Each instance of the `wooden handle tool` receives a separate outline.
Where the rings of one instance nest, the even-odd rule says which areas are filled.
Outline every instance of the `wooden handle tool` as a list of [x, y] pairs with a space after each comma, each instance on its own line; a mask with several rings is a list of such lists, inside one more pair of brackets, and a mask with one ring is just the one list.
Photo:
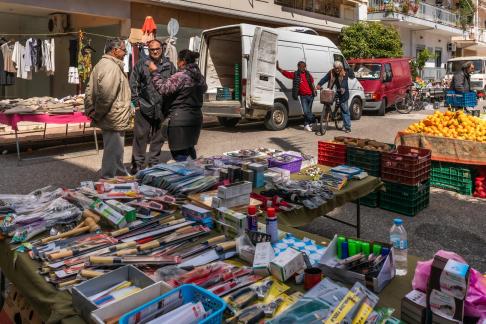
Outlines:
[[87, 226], [82, 226], [84, 227], [75, 228], [69, 231], [58, 234], [57, 235], [48, 237], [41, 239], [41, 243], [44, 244], [55, 240], [72, 236], [75, 236], [89, 231], [91, 227]]
[[234, 241], [230, 241], [217, 244], [216, 248], [218, 252], [219, 251], [226, 251], [231, 250], [236, 248], [236, 241], [232, 240]]
[[103, 272], [92, 270], [90, 270], [84, 269], [80, 271], [80, 275], [85, 278], [94, 278], [104, 274]]
[[92, 264], [112, 264], [115, 258], [113, 257], [94, 256], [90, 256], [89, 258], [89, 262]]
[[218, 243], [222, 242], [226, 239], [225, 235], [222, 235], [208, 239], [205, 243], [209, 245]]

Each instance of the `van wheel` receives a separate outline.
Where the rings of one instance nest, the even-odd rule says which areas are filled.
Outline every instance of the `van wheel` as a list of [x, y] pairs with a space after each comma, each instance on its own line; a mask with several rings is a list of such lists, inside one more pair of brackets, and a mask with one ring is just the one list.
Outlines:
[[358, 98], [353, 98], [353, 99], [351, 102], [350, 111], [352, 120], [358, 120], [361, 118], [362, 112], [362, 101]]
[[284, 104], [279, 102], [275, 102], [273, 107], [267, 114], [264, 123], [265, 127], [269, 130], [277, 131], [282, 130], [287, 126], [288, 120], [288, 113], [287, 109]]
[[220, 125], [225, 127], [232, 128], [234, 127], [239, 123], [240, 119], [240, 118], [222, 117], [217, 117]]
[[386, 98], [383, 98], [382, 102], [379, 109], [377, 113], [379, 117], [380, 116], [385, 116], [387, 102], [386, 104]]

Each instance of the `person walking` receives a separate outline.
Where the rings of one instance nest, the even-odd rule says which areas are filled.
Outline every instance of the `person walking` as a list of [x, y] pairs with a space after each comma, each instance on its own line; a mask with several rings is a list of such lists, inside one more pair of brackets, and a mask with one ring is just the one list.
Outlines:
[[167, 115], [163, 125], [164, 130], [167, 134], [169, 145], [173, 159], [177, 161], [186, 161], [189, 157], [196, 160], [197, 156], [195, 148], [201, 131], [203, 118], [201, 109], [203, 102], [203, 95], [206, 91], [207, 87], [204, 76], [200, 73], [199, 66], [195, 63], [200, 54], [186, 49], [178, 52], [177, 66], [179, 71], [167, 79], [162, 78], [161, 74], [158, 70], [154, 62], [150, 62], [148, 67], [152, 77], [152, 81], [155, 88], [167, 101]]
[[459, 92], [471, 92], [471, 90], [470, 75], [475, 71], [475, 67], [473, 63], [469, 61], [465, 63], [464, 63], [460, 71], [456, 72], [453, 76], [451, 83], [450, 89]]
[[130, 129], [130, 118], [131, 114], [130, 101], [131, 97], [129, 83], [126, 73], [124, 71], [124, 64], [123, 59], [126, 54], [126, 48], [123, 40], [119, 38], [108, 39], [105, 46], [105, 53], [93, 69], [88, 82], [85, 92], [85, 114], [92, 119], [92, 126], [100, 128], [102, 132], [104, 149], [102, 161], [101, 174], [102, 178], [111, 178], [118, 175], [128, 175], [123, 162], [125, 131]]
[[344, 126], [344, 131], [347, 133], [351, 132], [351, 121], [349, 108], [348, 104], [349, 94], [348, 78], [353, 76], [349, 76], [349, 74], [344, 67], [342, 61], [335, 61], [331, 70], [319, 81], [317, 86], [317, 90], [320, 90], [324, 83], [328, 82], [328, 88], [331, 89], [336, 85], [336, 94], [339, 104]]
[[[149, 167], [155, 164], [159, 163], [161, 151], [164, 141], [161, 125], [163, 121], [163, 102], [162, 97], [154, 88], [146, 60], [140, 60], [135, 66], [130, 77], [130, 83], [132, 107], [135, 107], [134, 124], [134, 135], [132, 153], [132, 165], [130, 173], [135, 174], [145, 166], [147, 145], [150, 145], [147, 161]], [[155, 39], [148, 43], [149, 58], [156, 66], [161, 78], [166, 79], [176, 72], [176, 68], [164, 55], [164, 46], [159, 40]]]
[[298, 100], [300, 96], [300, 99], [304, 116], [304, 129], [308, 131], [312, 131], [312, 125], [316, 122], [316, 118], [312, 112], [312, 107], [314, 99], [316, 95], [314, 84], [314, 80], [311, 74], [306, 68], [306, 63], [300, 60], [297, 65], [298, 69], [294, 72], [287, 71], [280, 68], [278, 61], [277, 62], [277, 70], [284, 76], [289, 79], [293, 79], [292, 95], [295, 100]]

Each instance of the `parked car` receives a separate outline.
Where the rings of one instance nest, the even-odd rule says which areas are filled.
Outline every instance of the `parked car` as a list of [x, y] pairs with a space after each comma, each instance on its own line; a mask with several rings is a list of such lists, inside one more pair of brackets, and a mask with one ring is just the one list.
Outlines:
[[[206, 79], [208, 87], [203, 106], [203, 114], [217, 117], [223, 126], [234, 127], [241, 119], [254, 120], [263, 119], [267, 128], [271, 130], [281, 130], [286, 127], [289, 117], [302, 116], [303, 112], [300, 102], [292, 98], [292, 80], [286, 78], [276, 71], [276, 60], [284, 70], [296, 71], [298, 61], [305, 61], [316, 83], [331, 69], [334, 61], [339, 60], [348, 66], [342, 54], [335, 44], [327, 38], [298, 30], [286, 28], [276, 29], [247, 24], [239, 24], [202, 31], [199, 66]], [[349, 81], [350, 95], [349, 104], [352, 110], [352, 119], [361, 118], [363, 104], [365, 100], [363, 88], [355, 77]], [[228, 89], [235, 89], [235, 80], [239, 80], [241, 85], [238, 95], [230, 97]], [[317, 114], [323, 110], [317, 95], [312, 110]]]
[[392, 106], [398, 102], [402, 102], [411, 93], [412, 81], [410, 66], [410, 59], [406, 58], [378, 58], [374, 59], [355, 59], [348, 61], [353, 69], [356, 77], [360, 82], [364, 88], [366, 99], [363, 110], [377, 112], [378, 115], [384, 116], [387, 108]]

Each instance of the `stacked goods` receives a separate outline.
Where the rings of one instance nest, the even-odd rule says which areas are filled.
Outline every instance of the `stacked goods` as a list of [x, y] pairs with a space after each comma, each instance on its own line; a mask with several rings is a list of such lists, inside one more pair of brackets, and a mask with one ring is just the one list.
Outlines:
[[231, 100], [232, 98], [232, 96], [230, 88], [226, 87], [221, 87], [217, 88], [216, 100], [218, 101], [222, 101]]
[[428, 116], [423, 120], [411, 125], [403, 132], [407, 134], [414, 134], [418, 133], [438, 136], [457, 139], [475, 141], [485, 143], [486, 141], [486, 120], [485, 120], [465, 114], [463, 111], [453, 112], [448, 111], [444, 113], [437, 111], [433, 114]]
[[241, 98], [241, 92], [240, 73], [241, 67], [240, 69], [240, 64], [235, 64], [234, 73], [234, 100], [240, 100]]
[[470, 167], [455, 164], [451, 164], [438, 162], [432, 162], [431, 179], [431, 185], [440, 188], [450, 190], [466, 195], [471, 195], [473, 191], [473, 173]]
[[404, 146], [399, 146], [395, 152], [382, 152], [381, 169], [386, 191], [381, 194], [380, 208], [392, 211], [409, 216], [414, 216], [420, 211], [428, 206], [429, 202], [430, 186], [431, 152], [430, 150], [415, 148]]
[[[365, 139], [345, 139], [348, 144], [347, 149], [347, 165], [359, 167], [372, 176], [379, 177], [381, 176], [381, 152], [393, 150], [395, 146], [393, 145]], [[379, 193], [374, 192], [360, 199], [360, 203], [369, 207], [378, 207], [379, 203]]]
[[393, 145], [368, 139], [355, 138], [340, 136], [334, 138], [335, 142], [343, 143], [348, 147], [355, 147], [370, 151], [389, 152], [394, 150], [395, 146]]
[[318, 141], [318, 164], [334, 167], [335, 166], [341, 165], [346, 163], [346, 145], [341, 143], [321, 141]]
[[484, 170], [476, 177], [475, 182], [475, 186], [474, 197], [482, 198], [486, 198], [486, 170]]

